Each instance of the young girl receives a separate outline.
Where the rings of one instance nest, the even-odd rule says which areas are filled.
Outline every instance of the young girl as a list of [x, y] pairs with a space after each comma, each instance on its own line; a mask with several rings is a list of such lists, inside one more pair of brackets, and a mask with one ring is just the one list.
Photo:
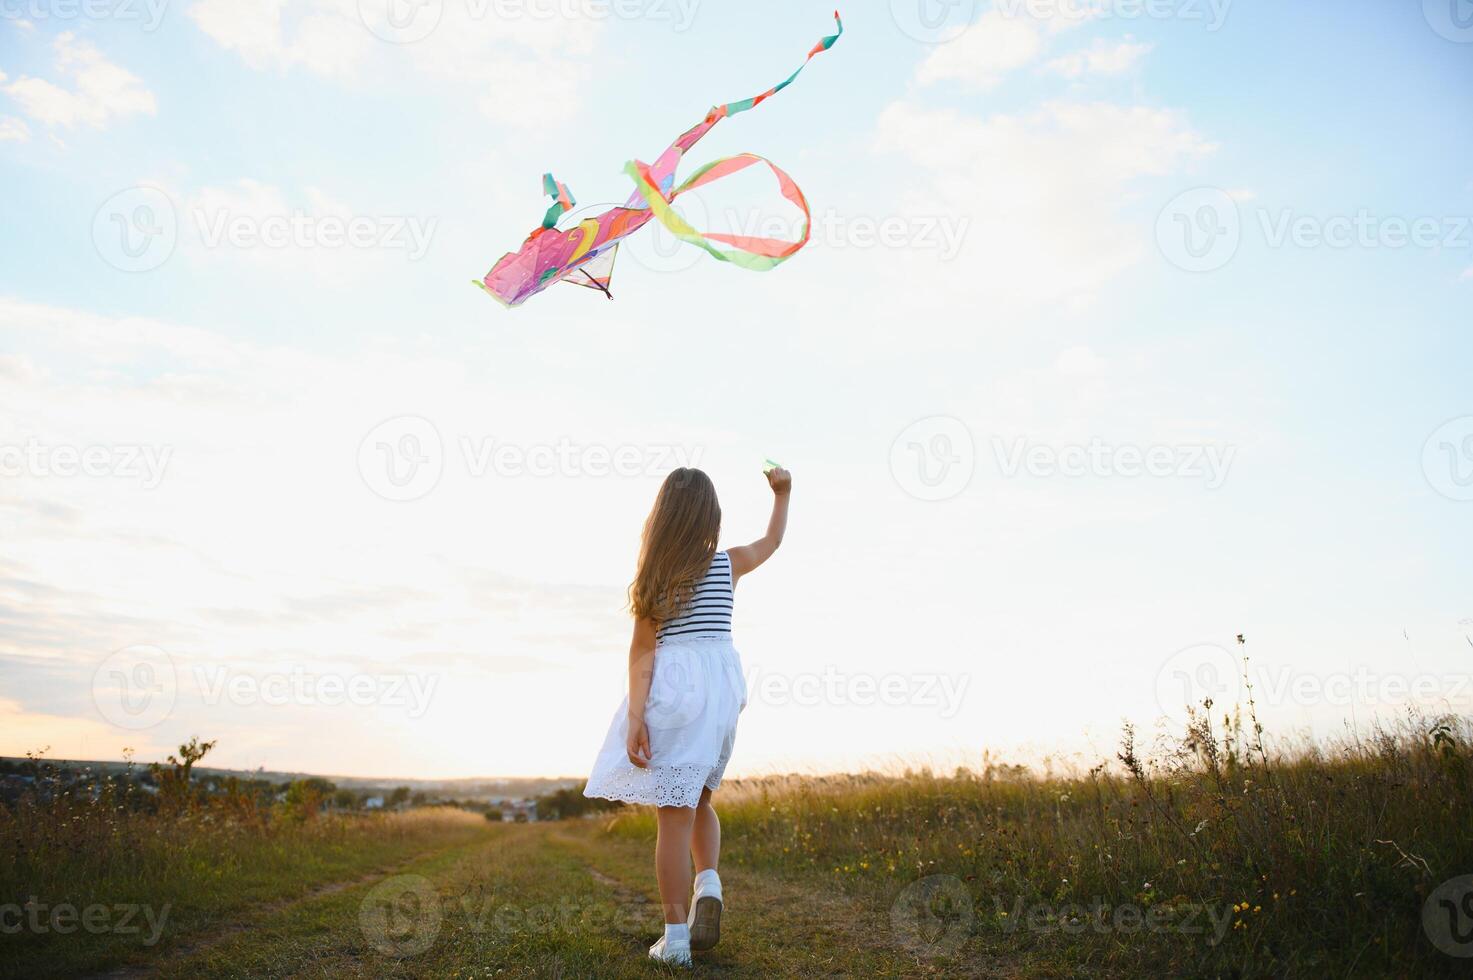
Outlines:
[[[584, 795], [657, 806], [656, 874], [666, 921], [664, 936], [650, 950], [651, 959], [688, 966], [692, 951], [710, 950], [718, 942], [722, 895], [717, 869], [721, 829], [711, 802], [733, 750], [738, 715], [747, 702], [743, 671], [731, 637], [734, 586], [741, 577], [763, 564], [779, 547], [786, 527], [791, 475], [779, 467], [766, 472], [775, 499], [766, 535], [749, 545], [717, 551], [721, 514], [714, 485], [703, 471], [681, 467], [665, 479], [645, 525], [636, 576], [628, 592], [634, 621], [629, 657], [629, 693], [613, 720]], [[692, 859], [696, 870], [692, 895]]]

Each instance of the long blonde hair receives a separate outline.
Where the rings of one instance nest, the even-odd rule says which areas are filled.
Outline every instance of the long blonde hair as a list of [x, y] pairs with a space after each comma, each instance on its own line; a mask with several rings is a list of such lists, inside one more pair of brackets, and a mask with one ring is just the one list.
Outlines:
[[628, 590], [630, 610], [636, 618], [649, 618], [658, 623], [674, 618], [691, 596], [695, 586], [705, 574], [715, 554], [720, 529], [721, 511], [713, 483], [702, 470], [691, 468], [679, 468], [670, 473], [662, 485], [644, 527], [636, 575]]

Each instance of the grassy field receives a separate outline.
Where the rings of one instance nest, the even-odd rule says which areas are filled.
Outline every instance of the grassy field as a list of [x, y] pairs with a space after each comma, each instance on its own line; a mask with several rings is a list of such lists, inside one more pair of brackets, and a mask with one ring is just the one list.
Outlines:
[[[698, 961], [697, 974], [726, 977], [813, 976], [1139, 977], [1467, 976], [1473, 952], [1473, 884], [1466, 899], [1443, 883], [1473, 872], [1473, 838], [1467, 821], [1473, 788], [1467, 724], [1426, 721], [1331, 747], [1270, 753], [1253, 728], [1226, 719], [1215, 731], [1203, 717], [1184, 741], [1154, 746], [1147, 763], [1128, 732], [1118, 759], [1072, 778], [1035, 778], [1017, 768], [733, 783], [718, 796], [726, 833], [723, 869], [728, 901], [721, 946]], [[32, 895], [49, 907], [102, 908], [95, 929], [26, 928], [0, 936], [0, 973], [6, 976], [645, 977], [669, 974], [642, 958], [661, 921], [651, 868], [652, 816], [633, 807], [608, 818], [505, 825], [449, 810], [243, 823], [216, 811], [105, 817], [95, 801], [72, 801], [70, 823], [43, 809], [0, 811], [0, 840], [7, 851], [0, 903]], [[153, 910], [122, 932], [116, 911], [131, 905]]]

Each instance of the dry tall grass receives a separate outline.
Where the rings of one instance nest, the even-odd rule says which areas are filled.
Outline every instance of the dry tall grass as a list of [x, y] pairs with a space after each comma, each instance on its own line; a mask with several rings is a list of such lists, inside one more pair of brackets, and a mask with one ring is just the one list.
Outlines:
[[372, 815], [322, 813], [314, 800], [274, 800], [272, 795], [229, 785], [226, 792], [206, 798], [183, 789], [166, 790], [182, 763], [149, 795], [128, 779], [75, 780], [43, 765], [35, 789], [9, 805], [0, 805], [0, 903], [7, 935], [0, 949], [0, 975], [35, 975], [39, 963], [51, 974], [63, 974], [156, 949], [181, 934], [206, 930], [241, 914], [292, 899], [322, 885], [391, 867], [411, 857], [486, 833], [486, 821], [480, 815], [444, 808]]
[[[1159, 745], [1146, 759], [1127, 727], [1118, 757], [1078, 777], [1034, 777], [1014, 766], [953, 773], [769, 779], [734, 785], [718, 802], [725, 838], [723, 861], [821, 878], [871, 901], [905, 903], [908, 885], [924, 878], [954, 884], [922, 891], [923, 899], [970, 903], [970, 908], [940, 909], [912, 940], [955, 958], [1011, 954], [1044, 971], [1080, 969], [1221, 976], [1351, 975], [1394, 976], [1451, 974], [1467, 964], [1438, 951], [1425, 935], [1421, 919], [1425, 897], [1444, 880], [1473, 872], [1473, 728], [1466, 719], [1415, 720], [1329, 745], [1268, 749], [1257, 724], [1198, 712], [1184, 738]], [[650, 811], [631, 809], [610, 822], [614, 833], [653, 836]]]

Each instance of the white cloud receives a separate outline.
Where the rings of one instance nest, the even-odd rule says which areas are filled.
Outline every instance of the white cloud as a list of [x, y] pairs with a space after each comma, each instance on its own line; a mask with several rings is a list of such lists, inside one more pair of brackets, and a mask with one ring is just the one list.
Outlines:
[[0, 142], [10, 141], [25, 142], [30, 140], [30, 129], [24, 121], [16, 117], [6, 116], [0, 118]]
[[1137, 43], [1128, 37], [1123, 41], [1113, 43], [1100, 39], [1087, 49], [1071, 52], [1047, 63], [1048, 69], [1069, 79], [1077, 79], [1086, 75], [1118, 75], [1129, 71], [1154, 46], [1148, 43]]
[[1028, 64], [1037, 58], [1044, 45], [1038, 25], [1030, 19], [1006, 17], [996, 11], [989, 11], [959, 38], [936, 49], [920, 66], [917, 73], [917, 80], [924, 84], [945, 80], [957, 80], [982, 88], [990, 88], [999, 83], [1004, 75]]
[[1055, 360], [1055, 371], [1065, 377], [1076, 378], [1098, 375], [1104, 370], [1104, 362], [1089, 346], [1077, 345], [1063, 350]]
[[282, 70], [298, 66], [321, 76], [346, 78], [353, 75], [377, 41], [345, 5], [330, 2], [292, 3], [288, 0], [257, 0], [248, 4], [231, 0], [202, 0], [188, 8], [188, 15], [213, 41], [238, 54], [252, 68]]
[[573, 114], [580, 84], [589, 76], [586, 59], [598, 31], [598, 22], [590, 17], [537, 15], [510, 17], [499, 14], [495, 5], [444, 3], [432, 31], [411, 43], [395, 44], [378, 37], [366, 24], [357, 0], [270, 0], [245, 4], [232, 0], [198, 0], [187, 13], [208, 36], [257, 70], [301, 69], [346, 84], [362, 85], [397, 74], [442, 79], [473, 93], [474, 104], [489, 120], [516, 125], [535, 125]]
[[66, 31], [57, 36], [54, 43], [56, 71], [72, 84], [70, 88], [45, 79], [23, 76], [3, 86], [3, 90], [34, 120], [47, 126], [102, 128], [114, 120], [138, 114], [155, 115], [157, 110], [154, 96], [135, 75], [106, 59], [96, 47]]
[[[967, 214], [973, 221], [958, 261], [970, 271], [966, 277], [954, 278], [949, 288], [1008, 307], [1071, 306], [1088, 303], [1097, 290], [1140, 259], [1146, 248], [1146, 228], [1121, 218], [1120, 211], [1140, 180], [1170, 174], [1215, 150], [1176, 111], [1106, 103], [1053, 102], [1027, 113], [979, 118], [948, 109], [932, 109], [900, 101], [882, 112], [876, 135], [877, 148], [904, 155], [925, 178], [909, 208], [917, 214]], [[957, 302], [958, 296], [936, 297], [937, 301]]]
[[1008, 74], [1035, 62], [1042, 54], [1053, 36], [1081, 25], [1098, 16], [1098, 8], [1085, 4], [1067, 4], [1034, 8], [1026, 4], [1003, 4], [983, 14], [958, 38], [937, 48], [919, 66], [916, 76], [918, 83], [927, 84], [947, 80], [958, 81], [982, 89], [994, 87]]
[[1464, 270], [1460, 277], [1460, 281], [1464, 281], [1473, 280], [1473, 266], [1470, 266], [1468, 269]]

